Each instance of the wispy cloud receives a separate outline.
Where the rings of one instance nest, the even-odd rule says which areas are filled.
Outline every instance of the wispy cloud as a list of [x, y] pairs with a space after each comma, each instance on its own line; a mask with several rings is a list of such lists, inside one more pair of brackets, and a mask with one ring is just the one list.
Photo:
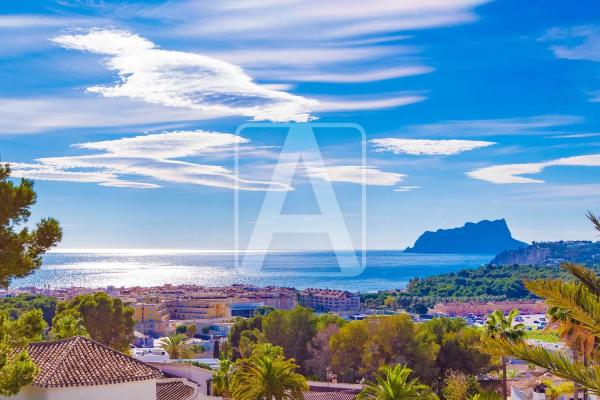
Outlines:
[[[540, 40], [554, 42], [550, 47], [557, 58], [572, 60], [579, 60], [595, 62], [600, 62], [600, 26], [592, 25], [585, 25], [566, 28], [554, 28], [549, 30]], [[590, 91], [590, 102], [600, 102], [600, 97], [597, 90]]]
[[[45, 180], [93, 183], [97, 183], [103, 186], [151, 189], [160, 187], [160, 182], [197, 185], [220, 188], [247, 190], [293, 190], [288, 185], [236, 177], [232, 171], [224, 167], [179, 160], [177, 158], [193, 156], [206, 156], [219, 152], [229, 152], [233, 155], [233, 146], [249, 142], [245, 138], [226, 133], [198, 131], [174, 131], [114, 140], [76, 144], [74, 147], [90, 150], [99, 150], [100, 154], [41, 158], [34, 164], [11, 163], [14, 170], [14, 176]], [[149, 179], [155, 182], [132, 181], [130, 177]]]
[[487, 147], [496, 144], [495, 142], [467, 140], [436, 140], [414, 139], [390, 138], [379, 138], [370, 141], [376, 152], [391, 152], [395, 154], [424, 155], [453, 155], [479, 148]]
[[555, 44], [550, 47], [557, 58], [577, 60], [600, 61], [600, 27], [591, 25], [579, 26], [568, 28], [554, 28], [548, 31], [540, 40], [547, 41], [558, 42], [561, 44]]
[[56, 43], [66, 48], [105, 55], [108, 57], [106, 63], [107, 68], [118, 72], [121, 81], [113, 86], [95, 86], [87, 88], [89, 92], [101, 94], [106, 97], [128, 97], [166, 106], [188, 108], [203, 111], [229, 112], [250, 117], [256, 120], [287, 121], [306, 121], [311, 119], [310, 108], [316, 106], [317, 101], [264, 87], [255, 83], [240, 67], [214, 58], [192, 53], [159, 49], [154, 43], [138, 35], [125, 31], [110, 29], [95, 29], [83, 34], [62, 35], [51, 39]]
[[407, 127], [407, 132], [412, 132], [418, 135], [441, 136], [469, 136], [474, 137], [530, 134], [539, 134], [546, 133], [545, 129], [579, 124], [584, 121], [584, 117], [571, 115], [542, 115], [539, 116], [498, 119], [466, 120], [454, 120], [446, 121], [430, 124], [412, 125]]
[[407, 175], [391, 172], [382, 171], [377, 168], [368, 166], [329, 166], [324, 168], [310, 167], [305, 168], [308, 174], [332, 182], [363, 184], [377, 186], [392, 186], [402, 181]]
[[395, 192], [409, 192], [414, 190], [421, 189], [421, 187], [419, 186], [401, 186], [394, 189]]
[[544, 183], [544, 180], [521, 176], [541, 173], [548, 167], [568, 166], [575, 167], [600, 167], [600, 154], [588, 155], [562, 158], [538, 163], [527, 163], [513, 164], [497, 165], [481, 168], [467, 173], [469, 177], [497, 184], [530, 183]]
[[[421, 52], [420, 48], [409, 44], [416, 31], [476, 22], [477, 18], [474, 9], [488, 0], [428, 0], [416, 2], [385, 0], [374, 3], [355, 0], [334, 0], [326, 3], [316, 0], [280, 0], [233, 2], [229, 1], [207, 2], [173, 0], [156, 7], [142, 7], [130, 12], [166, 23], [171, 27], [167, 35], [179, 39], [204, 38], [209, 43], [218, 43], [218, 46], [206, 45], [202, 50], [218, 58], [241, 65], [255, 78], [297, 81], [351, 83], [400, 78], [430, 71], [415, 55]], [[240, 50], [240, 37], [244, 42], [244, 50]], [[370, 72], [363, 72], [367, 65]]]
[[228, 117], [235, 115], [231, 112], [219, 111], [204, 112], [183, 108], [167, 107], [160, 105], [144, 103], [138, 100], [123, 98], [116, 98], [106, 99], [87, 96], [85, 97], [45, 97], [23, 98], [0, 98], [0, 123], [3, 127], [1, 134], [35, 133], [62, 129], [87, 128], [122, 127], [173, 124], [182, 124], [188, 122], [209, 119]]

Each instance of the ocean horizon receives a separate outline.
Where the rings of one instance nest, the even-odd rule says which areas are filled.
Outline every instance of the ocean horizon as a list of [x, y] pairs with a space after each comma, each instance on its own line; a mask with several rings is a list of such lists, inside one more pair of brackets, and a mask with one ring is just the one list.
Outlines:
[[[495, 255], [485, 254], [410, 254], [397, 250], [366, 250], [366, 267], [362, 273], [356, 276], [341, 276], [335, 254], [330, 251], [274, 250], [259, 252], [241, 252], [233, 250], [124, 249], [58, 249], [44, 255], [43, 266], [30, 276], [14, 280], [10, 288], [30, 287], [47, 288], [82, 287], [97, 288], [108, 287], [159, 286], [165, 284], [192, 284], [204, 286], [224, 286], [235, 284], [294, 287], [300, 289], [311, 287], [336, 289], [363, 292], [405, 288], [411, 278], [419, 278], [471, 268], [476, 268], [489, 262]], [[261, 271], [252, 273], [242, 273], [235, 269], [236, 256], [261, 259], [264, 252], [264, 261]]]

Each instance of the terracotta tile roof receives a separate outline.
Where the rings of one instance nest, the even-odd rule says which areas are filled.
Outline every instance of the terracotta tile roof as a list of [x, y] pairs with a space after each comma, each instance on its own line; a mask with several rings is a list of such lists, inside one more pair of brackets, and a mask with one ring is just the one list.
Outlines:
[[358, 395], [349, 391], [343, 391], [335, 392], [337, 391], [327, 392], [314, 392], [310, 391], [308, 392], [304, 392], [304, 399], [307, 400], [353, 400]]
[[27, 348], [29, 355], [39, 368], [39, 372], [32, 385], [45, 388], [52, 387], [62, 387], [100, 385], [155, 379], [162, 377], [160, 370], [92, 340], [80, 336], [52, 342], [39, 342], [29, 344]]
[[185, 384], [180, 381], [172, 381], [162, 382], [158, 381], [156, 387], [157, 391], [156, 400], [185, 400], [189, 399], [196, 394], [194, 388]]

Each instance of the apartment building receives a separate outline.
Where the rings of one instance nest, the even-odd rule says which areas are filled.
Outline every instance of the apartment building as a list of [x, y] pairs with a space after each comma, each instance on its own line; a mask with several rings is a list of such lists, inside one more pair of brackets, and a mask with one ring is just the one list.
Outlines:
[[299, 302], [302, 306], [314, 309], [316, 311], [341, 313], [358, 312], [360, 309], [360, 297], [358, 293], [352, 293], [347, 291], [324, 289], [309, 288], [302, 290], [299, 294]]

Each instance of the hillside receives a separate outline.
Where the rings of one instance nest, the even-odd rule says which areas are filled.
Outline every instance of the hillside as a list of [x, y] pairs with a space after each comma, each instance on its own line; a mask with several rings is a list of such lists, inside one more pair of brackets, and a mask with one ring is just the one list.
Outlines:
[[406, 248], [405, 252], [410, 253], [419, 253], [442, 254], [446, 253], [475, 254], [497, 254], [505, 250], [512, 250], [528, 246], [526, 243], [513, 239], [510, 231], [505, 220], [501, 219], [493, 221], [486, 220], [475, 223], [468, 222], [463, 227], [450, 229], [441, 229], [434, 232], [428, 231], [424, 233], [418, 238], [413, 247]]
[[600, 265], [600, 242], [582, 241], [562, 241], [558, 242], [535, 242], [531, 245], [521, 249], [504, 251], [497, 255], [490, 263], [494, 265], [557, 265], [565, 261], [589, 265]]

